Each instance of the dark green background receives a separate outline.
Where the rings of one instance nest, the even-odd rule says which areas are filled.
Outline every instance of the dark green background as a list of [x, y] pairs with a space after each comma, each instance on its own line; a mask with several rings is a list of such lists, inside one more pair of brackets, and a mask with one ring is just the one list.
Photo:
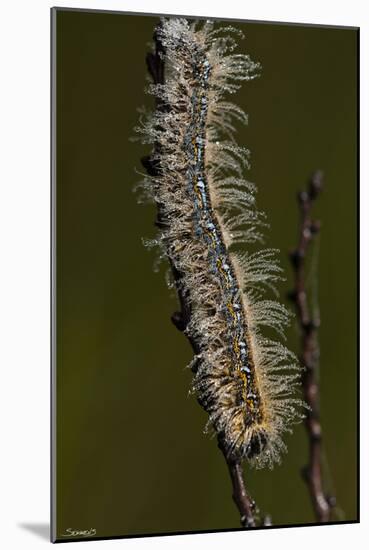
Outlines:
[[[215, 441], [202, 433], [207, 417], [193, 397], [188, 397], [191, 374], [185, 367], [191, 357], [190, 345], [169, 321], [177, 303], [164, 283], [164, 266], [159, 274], [153, 273], [153, 255], [142, 246], [142, 237], [154, 237], [155, 207], [138, 205], [132, 189], [139, 178], [134, 169], [143, 170], [139, 160], [149, 149], [129, 140], [138, 121], [138, 106], [152, 106], [152, 98], [144, 94], [146, 79], [145, 56], [157, 17], [59, 10], [57, 14], [57, 448], [57, 532], [59, 537], [67, 528], [95, 528], [98, 536], [235, 528], [239, 523], [226, 467]], [[340, 519], [356, 520], [357, 401], [356, 310], [356, 219], [357, 168], [356, 159], [357, 30], [255, 23], [234, 23], [247, 34], [239, 49], [262, 63], [262, 77], [245, 85], [233, 99], [249, 113], [249, 126], [239, 131], [238, 141], [252, 151], [252, 167], [247, 177], [259, 185], [258, 204], [267, 214], [271, 227], [265, 244], [279, 248], [287, 279], [281, 286], [282, 299], [292, 282], [287, 253], [296, 243], [298, 216], [295, 197], [314, 168], [325, 172], [326, 185], [315, 211], [322, 221], [319, 258], [319, 298], [321, 313], [321, 416], [332, 485], [344, 514]], [[287, 440], [289, 452], [273, 471], [246, 471], [247, 485], [262, 511], [271, 513], [274, 525], [314, 522], [307, 490], [299, 474], [308, 457], [305, 430], [301, 424]], [[288, 345], [298, 352], [298, 333], [294, 323], [288, 333]]]

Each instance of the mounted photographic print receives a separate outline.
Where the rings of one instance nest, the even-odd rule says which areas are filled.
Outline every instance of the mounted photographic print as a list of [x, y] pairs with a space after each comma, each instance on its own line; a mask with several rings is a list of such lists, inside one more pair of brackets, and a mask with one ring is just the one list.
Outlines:
[[358, 28], [279, 23], [170, 16], [53, 8], [51, 12], [52, 42], [52, 542], [358, 522], [357, 218], [358, 214]]

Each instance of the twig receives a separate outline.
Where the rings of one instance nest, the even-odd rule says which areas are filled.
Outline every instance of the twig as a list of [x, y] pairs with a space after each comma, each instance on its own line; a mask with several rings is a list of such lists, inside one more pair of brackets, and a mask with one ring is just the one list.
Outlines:
[[255, 503], [246, 491], [245, 483], [244, 482], [242, 465], [240, 461], [227, 455], [226, 449], [221, 437], [218, 437], [218, 446], [225, 458], [228, 468], [232, 483], [233, 491], [232, 497], [239, 511], [241, 525], [246, 528], [255, 527], [256, 525], [255, 510]]
[[320, 352], [318, 338], [318, 331], [320, 320], [317, 314], [310, 311], [307, 296], [305, 277], [305, 261], [308, 248], [314, 236], [320, 229], [320, 222], [311, 220], [311, 212], [314, 202], [322, 191], [323, 177], [321, 172], [317, 171], [312, 176], [308, 184], [307, 191], [299, 192], [298, 199], [301, 218], [298, 244], [296, 249], [290, 253], [290, 258], [294, 272], [294, 290], [290, 295], [290, 299], [294, 302], [301, 331], [301, 343], [302, 347], [301, 362], [304, 367], [302, 378], [302, 383], [304, 398], [309, 408], [305, 421], [309, 442], [309, 462], [302, 472], [303, 477], [308, 486], [315, 514], [317, 521], [322, 523], [330, 521], [332, 509], [335, 505], [334, 497], [328, 497], [324, 491], [322, 475], [322, 430], [320, 422], [318, 373]]
[[[239, 511], [241, 518], [241, 525], [246, 528], [251, 527], [255, 527], [256, 523], [255, 516], [255, 504], [248, 494], [246, 490], [243, 478], [242, 465], [241, 461], [227, 453], [222, 437], [218, 435], [218, 446], [225, 458], [231, 478], [233, 489], [233, 499]], [[171, 267], [178, 295], [181, 311], [175, 312], [172, 316], [172, 321], [179, 331], [183, 332], [190, 321], [191, 315], [191, 309], [189, 301], [181, 284], [181, 274], [171, 262]], [[153, 53], [148, 53], [146, 59], [148, 70], [152, 78], [154, 83], [164, 84], [164, 62], [163, 60], [164, 48], [159, 39], [157, 29], [154, 34], [155, 50]], [[150, 176], [160, 176], [160, 166], [153, 161], [151, 157], [144, 157], [141, 161]], [[158, 211], [156, 225], [160, 228], [163, 224], [163, 218], [160, 204], [157, 203]], [[189, 339], [195, 355], [199, 354], [200, 350], [197, 344], [193, 339], [186, 335]], [[157, 98], [156, 103], [156, 108], [160, 110], [164, 111], [168, 108], [163, 101]], [[268, 517], [264, 522], [264, 525], [270, 525]], [[155, 152], [158, 152], [159, 145], [155, 144]], [[196, 372], [196, 364], [192, 369]]]

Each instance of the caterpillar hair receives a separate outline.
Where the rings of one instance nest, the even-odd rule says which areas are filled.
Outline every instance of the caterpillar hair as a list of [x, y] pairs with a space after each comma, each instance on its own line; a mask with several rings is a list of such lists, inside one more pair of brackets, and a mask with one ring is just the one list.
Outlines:
[[268, 248], [250, 252], [250, 243], [262, 244], [262, 229], [265, 224], [264, 215], [257, 210], [255, 200], [256, 187], [243, 178], [243, 170], [248, 167], [249, 152], [236, 144], [234, 121], [248, 122], [243, 110], [225, 97], [240, 88], [240, 82], [252, 80], [258, 73], [260, 66], [243, 53], [232, 53], [237, 45], [233, 36], [241, 33], [232, 27], [216, 28], [210, 20], [201, 24], [181, 18], [163, 18], [156, 32], [165, 68], [165, 80], [149, 85], [148, 92], [156, 97], [158, 108], [142, 120], [138, 129], [144, 143], [154, 144], [150, 159], [156, 169], [141, 182], [145, 194], [159, 206], [158, 234], [154, 243], [159, 246], [161, 256], [167, 257], [174, 273], [179, 274], [174, 283], [192, 311], [184, 331], [194, 345], [195, 355], [190, 365], [194, 374], [192, 388], [209, 417], [207, 427], [211, 427], [224, 442], [228, 454], [248, 461], [256, 467], [273, 466], [286, 448], [283, 437], [302, 416], [303, 401], [293, 396], [300, 381], [299, 367], [294, 355], [279, 341], [266, 336], [264, 327], [271, 327], [282, 340], [290, 315], [283, 305], [264, 296], [280, 280], [282, 271], [276, 258], [278, 251]]

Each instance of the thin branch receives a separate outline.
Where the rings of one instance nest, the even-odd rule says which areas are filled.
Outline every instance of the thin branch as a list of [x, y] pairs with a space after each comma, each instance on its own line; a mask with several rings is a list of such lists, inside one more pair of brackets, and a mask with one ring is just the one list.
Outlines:
[[[241, 519], [241, 525], [246, 528], [251, 527], [255, 527], [256, 523], [255, 514], [256, 507], [254, 502], [248, 494], [244, 484], [241, 461], [227, 453], [222, 437], [218, 435], [218, 446], [225, 458], [231, 479], [233, 488], [233, 499], [239, 511]], [[176, 286], [181, 311], [175, 312], [172, 316], [172, 321], [179, 331], [183, 332], [190, 321], [191, 315], [191, 307], [187, 296], [181, 284], [182, 275], [171, 262], [171, 267]], [[153, 36], [155, 44], [155, 52], [147, 54], [146, 61], [148, 70], [152, 78], [154, 83], [164, 84], [164, 62], [163, 60], [164, 48], [159, 39], [157, 29]], [[160, 166], [149, 157], [144, 157], [141, 161], [149, 175], [154, 176], [160, 176]], [[157, 204], [158, 211], [156, 225], [161, 228], [163, 222], [163, 217], [160, 203]], [[156, 108], [160, 110], [164, 111], [168, 108], [163, 101], [158, 98], [156, 100]], [[197, 344], [193, 339], [186, 335], [189, 339], [195, 355], [199, 354], [200, 350]], [[155, 153], [159, 152], [159, 144], [154, 144]], [[270, 525], [270, 521], [268, 517], [264, 521], [264, 525]], [[196, 372], [196, 364], [192, 369]]]
[[311, 219], [311, 210], [322, 189], [323, 183], [323, 177], [321, 172], [317, 171], [312, 176], [308, 184], [307, 191], [299, 192], [298, 199], [301, 219], [300, 224], [298, 244], [296, 249], [289, 254], [294, 273], [294, 289], [290, 296], [295, 305], [297, 317], [301, 332], [301, 341], [302, 351], [300, 359], [304, 369], [302, 377], [302, 382], [304, 398], [310, 409], [307, 414], [305, 421], [309, 442], [309, 462], [302, 472], [303, 477], [308, 486], [317, 522], [330, 522], [332, 509], [335, 505], [334, 497], [329, 497], [325, 494], [322, 473], [322, 430], [320, 422], [318, 373], [320, 352], [318, 338], [318, 329], [320, 325], [319, 315], [310, 311], [307, 294], [305, 275], [305, 260], [309, 246], [313, 238], [320, 230], [320, 222]]
[[241, 525], [246, 528], [256, 527], [255, 508], [256, 508], [255, 503], [247, 492], [244, 481], [242, 465], [240, 461], [228, 456], [225, 446], [221, 437], [218, 437], [218, 446], [225, 458], [228, 468], [232, 483], [233, 491], [232, 497], [239, 511]]

